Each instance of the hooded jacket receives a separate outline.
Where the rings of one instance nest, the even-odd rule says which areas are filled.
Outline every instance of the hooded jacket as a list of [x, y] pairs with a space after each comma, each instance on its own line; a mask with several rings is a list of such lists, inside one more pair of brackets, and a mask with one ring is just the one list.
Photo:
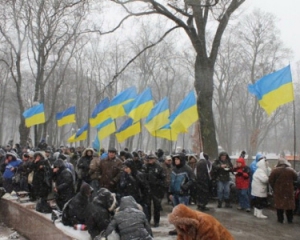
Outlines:
[[[90, 167], [91, 162], [93, 158], [94, 150], [91, 148], [87, 148], [83, 151], [82, 156], [78, 161], [77, 166], [77, 171], [79, 179], [81, 179], [86, 182], [89, 183], [91, 182], [91, 177], [89, 173]], [[90, 151], [92, 152], [91, 156], [89, 156], [88, 157], [87, 152]]]
[[259, 153], [257, 153], [255, 158], [250, 165], [250, 172], [252, 177], [255, 172], [257, 168], [257, 166], [256, 166], [259, 161], [263, 156], [263, 154]]
[[257, 169], [254, 174], [252, 180], [252, 184], [251, 195], [254, 196], [264, 198], [268, 197], [267, 196], [268, 177], [270, 172], [266, 159], [262, 159], [256, 164], [257, 168]]
[[247, 189], [249, 188], [250, 176], [250, 168], [247, 166], [246, 165], [244, 158], [239, 158], [238, 160], [237, 158], [237, 163], [241, 163], [241, 167], [235, 167], [233, 170], [235, 174], [235, 178], [236, 186], [237, 189]]
[[142, 210], [141, 206], [137, 204], [135, 200], [131, 196], [127, 196], [121, 198], [120, 206], [111, 222], [106, 230], [106, 235], [108, 236], [115, 230], [120, 236], [120, 240], [149, 240], [153, 239], [152, 234], [151, 228], [147, 220], [145, 215]]
[[210, 189], [210, 183], [211, 179], [210, 172], [211, 174], [212, 165], [210, 161], [209, 162], [207, 154], [207, 160], [205, 157], [203, 152], [201, 152], [200, 155], [200, 159], [197, 163], [195, 171], [196, 175], [196, 181], [198, 189], [202, 192], [206, 192], [208, 193]]
[[92, 238], [93, 239], [97, 236], [104, 230], [105, 230], [110, 222], [112, 216], [112, 212], [115, 208], [116, 204], [116, 200], [115, 195], [108, 190], [104, 188], [101, 188], [97, 193], [96, 198], [95, 196], [93, 200], [90, 204], [89, 202], [86, 213], [86, 223], [88, 230], [88, 231]]
[[[12, 160], [6, 164], [4, 173], [3, 174], [3, 178], [6, 179], [12, 179], [12, 178], [15, 174], [18, 167], [22, 162], [19, 158], [18, 160], [16, 154], [12, 153], [8, 153], [5, 155], [8, 155], [12, 156]], [[13, 168], [15, 170], [10, 170]]]
[[[228, 154], [225, 152], [221, 152], [219, 155], [218, 159], [215, 160], [213, 164], [213, 170], [212, 168], [214, 178], [219, 181], [225, 182], [230, 181], [230, 172], [232, 172], [233, 168], [233, 166], [230, 159]], [[222, 155], [226, 155], [226, 159], [223, 161], [222, 162], [221, 157]], [[221, 165], [224, 164], [226, 165], [226, 168], [222, 168]]]

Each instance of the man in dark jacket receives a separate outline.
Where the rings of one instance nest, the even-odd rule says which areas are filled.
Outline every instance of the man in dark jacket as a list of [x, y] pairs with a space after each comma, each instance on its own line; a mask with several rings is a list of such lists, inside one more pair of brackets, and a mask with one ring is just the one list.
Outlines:
[[88, 205], [89, 201], [89, 199], [92, 193], [92, 189], [89, 184], [88, 184], [84, 182], [83, 183], [80, 188], [80, 190], [70, 201], [65, 204], [62, 215], [62, 223], [65, 225], [69, 226], [73, 226], [77, 224], [85, 224], [86, 216], [86, 209]]
[[43, 152], [39, 152], [39, 151], [34, 153], [34, 162], [31, 164], [31, 168], [34, 172], [32, 183], [33, 195], [38, 198], [39, 198], [39, 200], [36, 206], [36, 211], [38, 211], [44, 213], [50, 213], [52, 212], [52, 208], [50, 206], [47, 202], [47, 197], [50, 192], [51, 192], [52, 186], [52, 174], [51, 167], [49, 163], [45, 158]]
[[160, 218], [161, 202], [163, 198], [164, 194], [164, 190], [165, 174], [162, 167], [157, 163], [156, 164], [157, 157], [154, 155], [149, 155], [147, 159], [147, 163], [143, 166], [142, 172], [145, 174], [145, 178], [150, 187], [150, 191], [148, 194], [147, 198], [148, 216], [148, 220], [150, 224], [151, 216], [151, 205], [153, 201], [154, 211], [154, 227], [158, 227], [159, 226]]
[[91, 148], [86, 148], [82, 154], [82, 157], [78, 160], [77, 167], [77, 172], [78, 178], [79, 178], [77, 191], [78, 191], [80, 186], [81, 186], [82, 182], [83, 181], [89, 184], [91, 183], [91, 177], [89, 173], [90, 168], [90, 164], [93, 158], [94, 152], [95, 151]]
[[54, 189], [57, 206], [58, 206], [60, 210], [62, 210], [66, 202], [68, 202], [74, 195], [75, 194], [73, 182], [73, 177], [71, 171], [67, 168], [66, 167], [63, 160], [61, 159], [57, 159], [53, 164], [53, 180], [55, 183], [55, 187]]
[[230, 201], [230, 174], [233, 170], [233, 166], [231, 162], [231, 160], [226, 152], [221, 152], [219, 155], [218, 159], [215, 160], [213, 164], [213, 176], [216, 178], [217, 182], [218, 205], [217, 207], [220, 208], [222, 207], [222, 202], [224, 199], [225, 203], [225, 207], [227, 208], [231, 208]]
[[145, 215], [142, 211], [140, 207], [130, 195], [125, 197], [121, 198], [120, 206], [112, 220], [106, 230], [106, 236], [109, 236], [115, 230], [120, 236], [120, 240], [152, 240], [152, 233], [151, 228], [147, 220]]
[[101, 188], [97, 193], [92, 202], [88, 204], [87, 210], [86, 213], [86, 223], [88, 230], [88, 231], [92, 238], [93, 239], [106, 229], [111, 220], [113, 210], [115, 209], [116, 205], [116, 201], [115, 194], [112, 193], [108, 190], [104, 188]]

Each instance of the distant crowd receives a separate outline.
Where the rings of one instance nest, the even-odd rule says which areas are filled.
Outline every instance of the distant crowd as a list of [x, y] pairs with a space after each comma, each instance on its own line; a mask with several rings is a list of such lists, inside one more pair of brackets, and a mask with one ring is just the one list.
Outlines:
[[[48, 146], [45, 142], [41, 142], [36, 149], [8, 145], [0, 149], [0, 165], [1, 169], [0, 186], [4, 188], [7, 193], [18, 192], [28, 192], [30, 201], [36, 202], [36, 211], [44, 213], [51, 213], [61, 218], [63, 224], [74, 227], [80, 224], [85, 225], [93, 240], [100, 236], [106, 237], [112, 234], [119, 234], [122, 240], [131, 239], [153, 239], [150, 222], [152, 218], [152, 227], [158, 227], [160, 223], [161, 202], [164, 198], [172, 206], [196, 204], [198, 211], [204, 212], [210, 209], [206, 206], [213, 197], [217, 198], [217, 208], [231, 208], [236, 195], [239, 210], [250, 212], [253, 207], [254, 216], [262, 219], [267, 218], [262, 211], [269, 204], [268, 199], [272, 196], [277, 213], [277, 219], [279, 223], [284, 223], [284, 213], [288, 223], [292, 223], [295, 214], [300, 215], [300, 174], [295, 171], [287, 160], [281, 158], [274, 169], [270, 169], [266, 157], [259, 153], [249, 167], [244, 159], [246, 154], [243, 150], [234, 167], [227, 152], [221, 152], [216, 160], [210, 161], [209, 156], [203, 152], [199, 154], [187, 154], [184, 150], [170, 155], [159, 149], [153, 154], [146, 154], [141, 150], [130, 152], [126, 148], [118, 153], [115, 148], [97, 150], [90, 148], [78, 148], [62, 146], [56, 149]], [[49, 195], [54, 196], [56, 205], [49, 205]], [[178, 229], [174, 229], [168, 233], [173, 236], [178, 233]]]

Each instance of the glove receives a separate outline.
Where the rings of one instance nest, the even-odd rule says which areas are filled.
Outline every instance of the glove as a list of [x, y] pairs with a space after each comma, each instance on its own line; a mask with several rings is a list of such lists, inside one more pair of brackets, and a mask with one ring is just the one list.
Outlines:
[[243, 176], [243, 173], [241, 172], [237, 172], [237, 174], [235, 175], [239, 176]]

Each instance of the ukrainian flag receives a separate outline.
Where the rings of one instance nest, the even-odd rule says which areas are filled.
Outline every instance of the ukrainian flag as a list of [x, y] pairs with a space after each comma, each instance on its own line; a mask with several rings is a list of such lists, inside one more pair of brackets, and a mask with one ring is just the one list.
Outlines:
[[93, 141], [92, 145], [93, 149], [96, 149], [99, 154], [100, 150], [100, 141], [98, 137], [98, 134], [97, 134], [94, 141]]
[[161, 128], [150, 133], [152, 136], [166, 139], [170, 141], [177, 141], [178, 137], [178, 132], [173, 130], [170, 125], [169, 123]]
[[90, 125], [93, 127], [97, 126], [100, 123], [104, 120], [108, 118], [109, 118], [110, 113], [109, 108], [110, 103], [108, 98], [106, 98], [103, 100], [98, 104], [97, 105], [93, 111], [91, 117], [89, 121], [90, 121]]
[[290, 64], [284, 68], [273, 73], [267, 75], [263, 77], [253, 84], [249, 84], [248, 87], [249, 92], [257, 97], [261, 106], [267, 113], [269, 115], [274, 111], [280, 106], [293, 101], [294, 99], [294, 94]]
[[99, 140], [102, 140], [110, 135], [116, 131], [116, 128], [114, 120], [112, 118], [108, 118], [108, 119], [104, 121], [98, 125], [96, 127], [98, 131], [98, 136]]
[[120, 143], [124, 141], [128, 138], [137, 134], [141, 131], [141, 125], [139, 121], [133, 124], [133, 120], [130, 118], [126, 120], [117, 131], [116, 134], [117, 141]]
[[45, 123], [45, 117], [44, 106], [43, 104], [39, 104], [39, 105], [34, 106], [26, 110], [23, 114], [23, 115], [25, 118], [25, 123], [26, 127], [30, 127], [34, 125], [39, 125], [37, 124]]
[[178, 132], [179, 133], [183, 132], [187, 132], [187, 130], [194, 122], [198, 120], [198, 114], [195, 95], [193, 91], [191, 91], [180, 104], [179, 106], [173, 113], [170, 117], [170, 125], [172, 129], [173, 130]]
[[132, 118], [134, 122], [136, 122], [143, 118], [144, 118], [149, 115], [150, 112], [153, 107], [153, 100], [151, 90], [152, 89], [148, 88], [143, 92], [133, 101], [125, 105], [124, 106], [125, 111], [128, 116]]
[[169, 120], [168, 118], [170, 114], [169, 109], [169, 105], [168, 98], [166, 97], [163, 99], [155, 105], [146, 119], [145, 125], [144, 125], [150, 133], [162, 127], [167, 124], [168, 124]]
[[66, 124], [73, 123], [77, 122], [75, 121], [76, 107], [74, 106], [69, 108], [64, 111], [60, 112], [56, 114], [56, 118], [58, 125], [58, 127], [60, 127]]
[[70, 137], [67, 141], [71, 143], [73, 142], [82, 141], [87, 139], [87, 133], [89, 125], [87, 122], [85, 125], [78, 130], [75, 134]]
[[124, 110], [123, 105], [132, 101], [136, 98], [137, 94], [136, 89], [135, 87], [132, 87], [125, 90], [113, 98], [110, 103], [109, 109], [110, 117], [113, 119], [115, 119], [119, 117], [125, 116], [126, 114]]

